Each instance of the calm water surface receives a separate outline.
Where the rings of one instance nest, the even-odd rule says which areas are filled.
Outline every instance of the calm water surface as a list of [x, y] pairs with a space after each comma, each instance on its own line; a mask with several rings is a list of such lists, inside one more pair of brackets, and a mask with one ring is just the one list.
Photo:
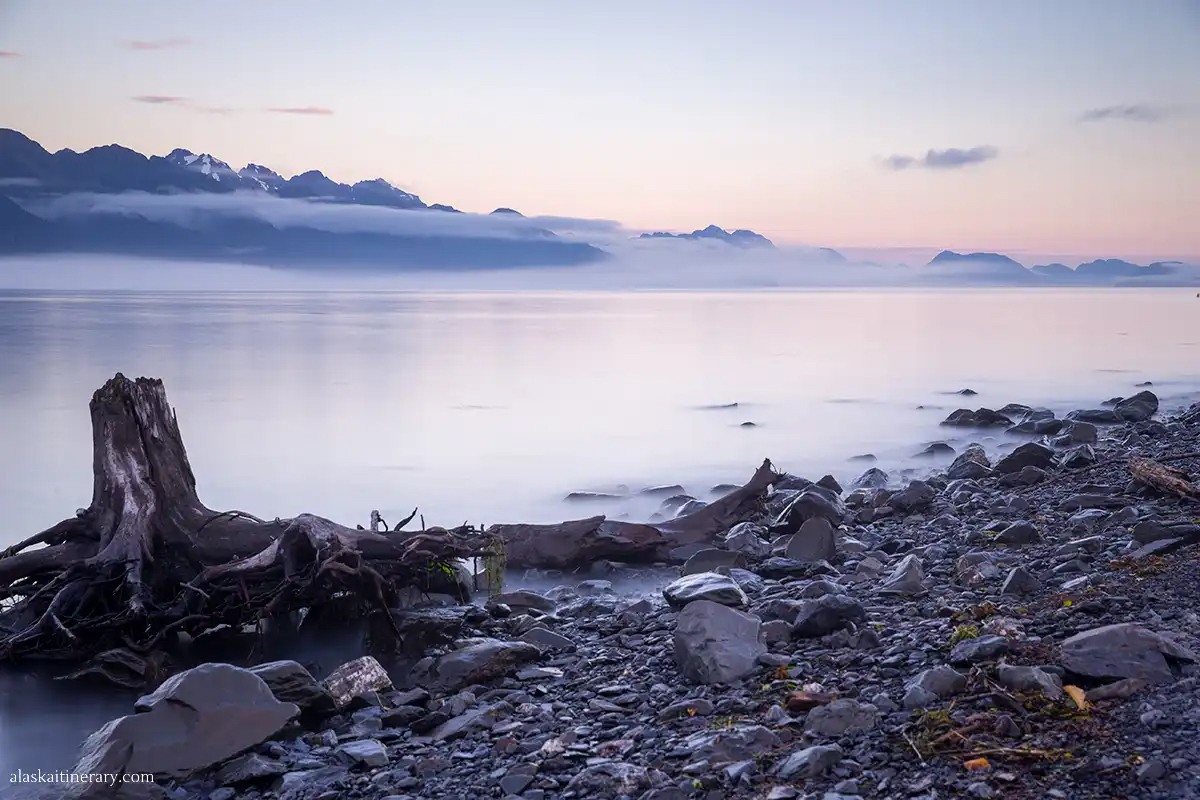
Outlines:
[[[19, 540], [88, 505], [91, 485], [89, 397], [114, 372], [164, 378], [206, 504], [271, 517], [311, 511], [351, 524], [366, 523], [371, 508], [394, 520], [418, 505], [429, 524], [552, 521], [588, 513], [561, 502], [565, 492], [679, 483], [700, 494], [715, 483], [743, 481], [764, 456], [794, 473], [853, 477], [849, 456], [873, 451], [885, 467], [899, 465], [929, 441], [954, 435], [936, 424], [958, 405], [1042, 404], [1062, 410], [1133, 392], [1134, 383], [1151, 380], [1167, 407], [1191, 403], [1200, 387], [1200, 301], [1189, 290], [991, 291], [700, 294], [0, 294], [0, 546]], [[0, 677], [0, 771], [69, 766], [79, 741], [128, 702], [114, 697], [104, 709], [71, 695]], [[644, 517], [654, 509], [636, 506], [605, 509]], [[980, 392], [974, 399], [949, 394], [965, 386]]]

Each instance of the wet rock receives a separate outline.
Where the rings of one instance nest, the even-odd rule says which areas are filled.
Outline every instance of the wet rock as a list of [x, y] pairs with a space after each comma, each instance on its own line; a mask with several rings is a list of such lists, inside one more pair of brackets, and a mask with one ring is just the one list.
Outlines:
[[809, 561], [832, 560], [836, 555], [836, 538], [833, 525], [825, 517], [815, 517], [805, 521], [787, 543], [785, 554], [787, 558], [798, 561]]
[[1002, 530], [996, 537], [996, 542], [1012, 547], [1020, 547], [1041, 541], [1041, 537], [1035, 526], [1031, 523], [1026, 521], [1019, 521], [1011, 524]]
[[322, 716], [334, 713], [336, 706], [333, 696], [318, 682], [307, 669], [294, 660], [280, 660], [251, 667], [250, 671], [262, 679], [267, 685], [277, 700], [297, 705], [303, 713]]
[[346, 708], [355, 698], [374, 692], [385, 692], [391, 690], [392, 682], [387, 673], [373, 656], [364, 656], [341, 665], [322, 681], [322, 685], [332, 696], [339, 709]]
[[849, 487], [850, 491], [862, 489], [881, 489], [886, 487], [890, 478], [887, 473], [880, 469], [873, 467], [866, 471], [852, 482]]
[[944, 665], [922, 671], [906, 684], [906, 689], [919, 689], [938, 698], [946, 698], [963, 691], [967, 685], [967, 678], [951, 667]]
[[663, 596], [672, 608], [682, 608], [695, 601], [704, 600], [738, 608], [748, 607], [748, 599], [745, 593], [731, 577], [713, 572], [706, 572], [682, 577], [663, 588]]
[[1012, 419], [996, 411], [985, 408], [981, 408], [974, 411], [967, 409], [959, 409], [951, 413], [941, 424], [946, 426], [983, 428], [990, 427], [1010, 427], [1013, 423]]
[[1105, 408], [1097, 408], [1093, 409], [1081, 409], [1073, 411], [1067, 414], [1067, 419], [1096, 424], [1104, 424], [1108, 425], [1120, 423], [1122, 419], [1114, 410]]
[[962, 640], [953, 647], [950, 656], [951, 663], [962, 665], [994, 660], [1007, 653], [1009, 646], [1008, 638], [1001, 636], [988, 635]]
[[279, 777], [288, 771], [285, 764], [275, 759], [268, 758], [260, 754], [251, 752], [245, 754], [223, 764], [215, 776], [216, 782], [223, 786], [235, 786], [246, 783], [258, 782]]
[[434, 659], [428, 666], [426, 674], [420, 677], [445, 691], [453, 691], [475, 684], [484, 684], [511, 674], [520, 666], [535, 661], [541, 657], [541, 651], [534, 645], [524, 642], [485, 638]]
[[1013, 452], [1002, 458], [995, 464], [995, 471], [1002, 474], [1016, 473], [1027, 467], [1036, 467], [1040, 469], [1047, 469], [1054, 464], [1054, 451], [1050, 448], [1034, 442], [1028, 442], [1017, 447]]
[[800, 638], [815, 638], [827, 635], [850, 625], [856, 625], [866, 621], [866, 612], [862, 605], [850, 597], [843, 595], [826, 595], [815, 599], [804, 601], [799, 608], [793, 626], [793, 636]]
[[1195, 656], [1169, 639], [1133, 623], [1119, 623], [1081, 632], [1064, 641], [1060, 648], [1063, 667], [1072, 672], [1094, 678], [1139, 678], [1152, 683], [1167, 683], [1176, 679], [1170, 667], [1170, 660], [1195, 662]]
[[931, 443], [912, 457], [917, 458], [950, 458], [954, 456], [955, 452], [954, 448], [946, 442], [939, 441]]
[[531, 608], [545, 612], [553, 611], [557, 606], [556, 601], [532, 591], [523, 589], [499, 594], [492, 598], [495, 602], [503, 604], [515, 609]]
[[892, 507], [904, 512], [914, 512], [928, 507], [936, 497], [936, 492], [926, 482], [919, 480], [914, 480], [904, 489], [893, 494], [888, 501]]
[[872, 730], [876, 725], [878, 710], [874, 705], [860, 703], [854, 699], [842, 698], [812, 709], [805, 719], [805, 731], [817, 736], [838, 737], [848, 734]]
[[763, 537], [767, 532], [764, 527], [747, 523], [741, 523], [730, 530], [725, 539], [725, 546], [728, 550], [738, 553], [743, 553], [752, 558], [763, 558], [769, 556], [772, 550], [772, 544]]
[[781, 762], [774, 773], [784, 780], [790, 780], [796, 778], [815, 778], [820, 777], [839, 764], [843, 758], [843, 752], [839, 746], [811, 746], [794, 752]]
[[909, 554], [903, 558], [880, 587], [879, 592], [885, 594], [908, 596], [916, 596], [924, 594], [927, 590], [925, 584], [926, 577], [919, 557], [914, 554]]
[[1028, 570], [1021, 566], [1017, 566], [1010, 571], [1001, 589], [1001, 594], [1014, 595], [1025, 594], [1033, 592], [1040, 588], [1040, 582]]
[[955, 459], [947, 470], [947, 477], [952, 480], [961, 479], [978, 479], [991, 475], [991, 463], [985, 451], [980, 445], [972, 443], [959, 455]]
[[681, 575], [686, 576], [715, 571], [718, 567], [734, 567], [743, 568], [748, 566], [748, 559], [743, 553], [713, 548], [709, 548], [697, 552], [688, 559], [681, 568]]
[[1013, 666], [1005, 664], [1000, 664], [997, 674], [999, 682], [1005, 687], [1015, 692], [1040, 692], [1049, 698], [1055, 700], [1062, 697], [1062, 686], [1061, 679], [1056, 675], [1033, 666]]
[[610, 762], [587, 767], [575, 775], [565, 786], [565, 792], [575, 792], [578, 797], [635, 796], [666, 781], [666, 776], [656, 770], [649, 770], [645, 767], [621, 762]]
[[245, 669], [226, 664], [204, 664], [171, 677], [154, 692], [137, 700], [135, 707], [139, 713], [115, 719], [91, 735], [83, 745], [75, 773], [150, 773], [177, 777], [213, 766], [273, 736], [300, 712], [296, 704], [279, 702], [263, 679]]
[[1144, 390], [1133, 396], [1120, 401], [1111, 409], [1120, 420], [1128, 422], [1139, 422], [1149, 420], [1159, 409], [1159, 400], [1152, 391]]
[[1059, 457], [1059, 466], [1065, 469], [1078, 469], [1093, 464], [1097, 459], [1095, 451], [1091, 445], [1083, 444], [1074, 447], [1068, 450]]
[[730, 683], [751, 673], [756, 669], [758, 657], [766, 652], [766, 647], [760, 640], [760, 618], [712, 601], [702, 599], [691, 602], [679, 613], [674, 634], [674, 653], [676, 662], [681, 672], [688, 680], [702, 684]]
[[846, 513], [846, 508], [838, 495], [824, 488], [813, 484], [802, 490], [784, 509], [771, 527], [772, 532], [778, 535], [786, 535], [796, 533], [805, 522], [813, 518], [824, 518], [835, 526], [839, 525]]
[[388, 750], [376, 739], [363, 739], [339, 744], [336, 753], [352, 765], [370, 768], [385, 766], [389, 763]]

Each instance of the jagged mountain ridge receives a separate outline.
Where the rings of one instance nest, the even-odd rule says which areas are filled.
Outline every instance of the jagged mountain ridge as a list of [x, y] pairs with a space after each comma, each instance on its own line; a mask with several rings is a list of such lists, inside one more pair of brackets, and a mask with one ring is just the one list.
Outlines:
[[738, 229], [731, 232], [715, 225], [710, 225], [704, 228], [696, 230], [690, 233], [678, 234], [658, 231], [640, 234], [639, 239], [674, 239], [697, 240], [715, 240], [741, 247], [753, 247], [774, 248], [775, 244], [761, 234], [745, 229]]
[[318, 170], [310, 170], [286, 179], [270, 168], [252, 163], [238, 171], [214, 155], [177, 148], [165, 156], [147, 156], [119, 145], [100, 146], [81, 152], [66, 149], [51, 153], [35, 141], [15, 130], [0, 128], [0, 187], [7, 196], [18, 197], [51, 193], [144, 191], [158, 193], [176, 191], [221, 193], [246, 190], [282, 197], [407, 209], [457, 210], [451, 206], [440, 204], [428, 205], [417, 195], [403, 190], [380, 178], [349, 184], [333, 181]]

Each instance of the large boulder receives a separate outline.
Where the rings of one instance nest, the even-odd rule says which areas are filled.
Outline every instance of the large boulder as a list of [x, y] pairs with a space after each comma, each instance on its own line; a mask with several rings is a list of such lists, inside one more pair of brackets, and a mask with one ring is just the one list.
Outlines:
[[985, 477], [991, 473], [991, 463], [983, 447], [973, 442], [952, 462], [946, 473], [948, 478], [952, 480], [965, 479], [977, 479]]
[[1120, 400], [1113, 408], [1113, 412], [1122, 420], [1128, 422], [1141, 422], [1149, 419], [1158, 411], [1159, 401], [1156, 395], [1145, 389], [1134, 396]]
[[838, 494], [822, 486], [811, 484], [797, 494], [781, 512], [771, 528], [775, 534], [788, 535], [796, 533], [805, 522], [814, 518], [824, 518], [835, 527], [841, 523], [846, 513], [846, 508]]
[[860, 624], [866, 621], [866, 612], [862, 605], [849, 596], [841, 595], [825, 595], [815, 599], [805, 600], [798, 609], [793, 625], [793, 636], [800, 638], [817, 638], [854, 624]]
[[951, 413], [941, 424], [946, 426], [959, 427], [974, 427], [978, 428], [997, 427], [1011, 427], [1013, 423], [1012, 419], [996, 411], [984, 407], [973, 411], [969, 409], [959, 409]]
[[703, 600], [734, 607], [743, 608], [748, 605], [748, 598], [735, 580], [729, 576], [713, 572], [706, 572], [681, 577], [663, 589], [663, 594], [668, 604], [675, 608], [683, 608], [690, 603]]
[[224, 761], [272, 737], [300, 713], [297, 704], [278, 701], [265, 681], [248, 670], [227, 664], [207, 663], [173, 676], [152, 693], [137, 700], [134, 714], [113, 720], [86, 739], [74, 772], [78, 774], [118, 773], [122, 774], [145, 773], [174, 777], [187, 775]]
[[387, 673], [373, 656], [364, 656], [341, 665], [322, 681], [322, 685], [333, 697], [338, 709], [346, 708], [356, 697], [390, 690], [393, 684]]
[[533, 644], [521, 641], [505, 641], [484, 637], [426, 663], [423, 678], [444, 691], [456, 691], [471, 685], [484, 684], [509, 675], [522, 665], [538, 660], [541, 656], [541, 650]]
[[785, 550], [786, 558], [798, 561], [817, 561], [834, 559], [837, 552], [837, 544], [834, 526], [826, 517], [814, 517], [805, 521], [794, 535], [788, 540]]
[[277, 700], [286, 703], [293, 703], [299, 707], [302, 713], [320, 715], [333, 714], [336, 710], [336, 705], [332, 694], [316, 680], [308, 670], [296, 661], [290, 660], [279, 660], [251, 667], [250, 671], [265, 682]]
[[729, 683], [741, 679], [755, 670], [758, 658], [768, 650], [760, 640], [761, 620], [757, 617], [708, 600], [698, 600], [688, 604], [678, 616], [674, 637], [674, 650], [676, 662], [684, 677], [694, 682], [705, 684]]
[[905, 596], [917, 596], [926, 594], [925, 577], [920, 558], [915, 554], [908, 554], [900, 561], [886, 580], [882, 584], [879, 590], [880, 594], [887, 594]]
[[1194, 662], [1196, 657], [1173, 641], [1133, 623], [1119, 623], [1081, 632], [1063, 642], [1060, 649], [1063, 667], [1068, 671], [1089, 677], [1105, 679], [1138, 678], [1153, 683], [1166, 683], [1175, 680], [1169, 660]]
[[995, 466], [995, 471], [1003, 474], [1016, 473], [1027, 467], [1036, 467], [1042, 469], [1048, 469], [1054, 462], [1055, 454], [1052, 449], [1036, 442], [1029, 442], [1019, 446], [1011, 453], [999, 460]]

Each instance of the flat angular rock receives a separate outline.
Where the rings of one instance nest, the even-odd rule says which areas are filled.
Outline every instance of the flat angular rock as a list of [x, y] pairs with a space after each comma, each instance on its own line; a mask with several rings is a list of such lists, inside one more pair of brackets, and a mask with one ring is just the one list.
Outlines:
[[364, 739], [340, 744], [337, 749], [338, 755], [352, 764], [370, 768], [384, 766], [390, 762], [386, 748], [376, 739]]
[[576, 645], [571, 639], [542, 627], [535, 627], [519, 636], [519, 640], [534, 645], [543, 650], [559, 650], [570, 651], [576, 649]]
[[878, 590], [882, 594], [909, 596], [916, 596], [924, 594], [927, 590], [925, 584], [925, 574], [919, 557], [915, 554], [909, 554], [902, 559]]
[[960, 641], [952, 649], [950, 656], [951, 664], [972, 664], [987, 661], [994, 660], [1007, 653], [1009, 646], [1008, 638], [1001, 636], [987, 635]]
[[789, 559], [800, 561], [810, 561], [831, 560], [836, 557], [836, 537], [833, 524], [825, 517], [815, 517], [805, 521], [788, 542], [784, 555]]
[[765, 539], [766, 529], [749, 523], [741, 523], [730, 530], [725, 539], [725, 546], [728, 550], [745, 554], [753, 558], [763, 558], [770, 555], [772, 548], [771, 543]]
[[839, 763], [843, 757], [843, 752], [839, 746], [811, 746], [794, 752], [785, 759], [776, 767], [775, 774], [786, 781], [795, 778], [815, 778], [823, 775]]
[[165, 776], [183, 776], [213, 766], [272, 737], [300, 712], [296, 704], [278, 702], [265, 682], [251, 671], [226, 664], [208, 663], [177, 674], [135, 704], [138, 713], [112, 720], [84, 742], [75, 773], [152, 773]]
[[709, 548], [698, 552], [688, 558], [681, 568], [681, 576], [686, 576], [714, 571], [720, 567], [734, 567], [743, 568], [748, 565], [748, 559], [743, 553], [734, 551], [714, 548]]
[[218, 771], [215, 776], [217, 783], [223, 786], [234, 786], [245, 783], [256, 782], [280, 776], [287, 772], [287, 767], [284, 763], [277, 760], [268, 758], [260, 754], [251, 752], [238, 757], [224, 764]]
[[1113, 411], [1122, 421], [1131, 422], [1140, 422], [1150, 419], [1159, 409], [1159, 400], [1152, 391], [1144, 390], [1133, 396], [1121, 400], [1113, 407]]
[[495, 602], [503, 604], [515, 609], [520, 608], [530, 608], [547, 612], [552, 611], [558, 606], [554, 600], [529, 590], [517, 590], [499, 594], [492, 598]]
[[866, 622], [866, 612], [860, 603], [845, 595], [825, 595], [818, 598], [804, 601], [798, 610], [793, 626], [793, 635], [802, 638], [815, 638], [827, 635], [850, 625]]
[[936, 496], [936, 492], [925, 482], [918, 479], [910, 482], [908, 486], [892, 495], [888, 502], [894, 508], [907, 513], [918, 511], [927, 507], [932, 503]]
[[357, 697], [373, 692], [384, 692], [392, 690], [392, 682], [387, 673], [373, 656], [364, 656], [341, 665], [321, 682], [324, 688], [333, 696], [335, 703], [339, 709], [345, 708]]
[[1063, 642], [1060, 648], [1063, 667], [1071, 672], [1094, 678], [1138, 678], [1153, 683], [1168, 683], [1175, 679], [1168, 660], [1195, 662], [1196, 656], [1165, 637], [1133, 623], [1119, 623], [1081, 632]]
[[705, 600], [733, 607], [744, 608], [748, 605], [748, 599], [745, 593], [731, 577], [713, 572], [705, 572], [682, 577], [663, 588], [663, 595], [669, 605], [675, 608], [682, 608], [694, 601]]
[[819, 736], [838, 737], [848, 734], [867, 731], [875, 727], [877, 720], [878, 710], [874, 705], [861, 703], [850, 698], [841, 698], [808, 711], [804, 727], [806, 732]]
[[1022, 566], [1017, 566], [1010, 571], [1001, 589], [1001, 594], [1011, 595], [1015, 594], [1019, 595], [1035, 591], [1041, 586], [1040, 581]]
[[991, 474], [991, 463], [982, 446], [972, 443], [959, 455], [955, 459], [947, 470], [947, 477], [952, 480], [961, 479], [977, 479], [985, 477]]
[[487, 683], [513, 674], [520, 666], [538, 660], [542, 653], [534, 644], [486, 638], [438, 657], [429, 667], [428, 674], [435, 685], [447, 691], [456, 691], [470, 685]]
[[1046, 470], [1054, 464], [1055, 452], [1050, 448], [1034, 442], [1029, 442], [1019, 446], [1009, 454], [998, 461], [995, 466], [995, 471], [1001, 474], [1017, 473], [1026, 467], [1035, 467]]
[[1017, 521], [1004, 528], [996, 537], [995, 542], [1013, 547], [1018, 547], [1039, 542], [1041, 537], [1037, 529], [1032, 523], [1025, 521]]
[[1063, 696], [1061, 679], [1056, 675], [1032, 666], [1013, 666], [1001, 663], [997, 672], [999, 682], [1005, 687], [1013, 691], [1022, 692], [1040, 692], [1050, 699], [1057, 700]]
[[964, 690], [967, 685], [967, 678], [949, 666], [945, 665], [925, 670], [917, 675], [906, 684], [907, 688], [919, 688], [932, 694], [939, 698], [949, 697]]
[[735, 610], [725, 605], [702, 599], [691, 602], [679, 613], [674, 634], [674, 651], [676, 663], [684, 677], [694, 682], [705, 684], [730, 683], [748, 675], [756, 669], [758, 657], [766, 652], [766, 647], [760, 640], [761, 621], [758, 617]]

